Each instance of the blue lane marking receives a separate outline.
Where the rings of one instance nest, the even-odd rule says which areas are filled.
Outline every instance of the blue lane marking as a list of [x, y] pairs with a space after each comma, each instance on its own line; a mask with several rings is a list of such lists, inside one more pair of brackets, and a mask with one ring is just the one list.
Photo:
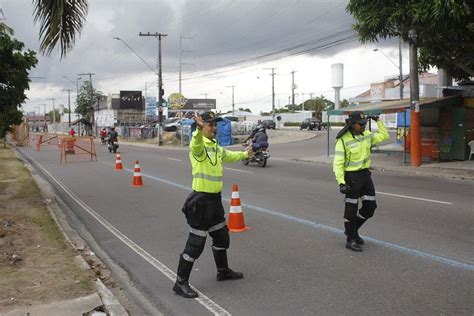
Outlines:
[[[467, 263], [431, 254], [399, 245], [373, 238], [364, 236], [365, 239], [381, 246], [426, 259], [432, 260], [436, 262], [471, 271], [474, 271], [474, 264]], [[331, 232], [341, 235], [345, 232], [339, 229], [291, 215], [286, 214], [245, 203], [241, 205], [259, 212], [267, 214], [288, 220], [312, 227], [313, 228]], [[142, 176], [148, 178], [180, 188], [187, 191], [192, 191], [191, 187], [178, 184], [165, 179], [142, 173]], [[223, 196], [223, 200], [230, 201], [232, 197]], [[127, 168], [123, 169], [133, 174], [134, 171]], [[107, 164], [114, 165], [113, 163], [100, 161]]]

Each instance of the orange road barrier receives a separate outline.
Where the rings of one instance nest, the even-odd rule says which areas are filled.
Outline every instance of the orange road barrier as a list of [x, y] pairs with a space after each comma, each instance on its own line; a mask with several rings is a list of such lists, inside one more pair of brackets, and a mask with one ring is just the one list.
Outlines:
[[123, 170], [123, 169], [120, 153], [117, 153], [116, 157], [115, 168], [114, 170], [116, 171], [120, 171]]
[[[41, 135], [36, 135], [36, 141], [35, 148], [36, 146], [36, 151], [40, 151], [41, 145], [45, 143], [48, 145], [51, 145], [51, 143], [54, 139], [54, 142], [59, 141], [59, 139], [58, 135], [50, 134], [39, 134]], [[58, 149], [59, 147], [59, 142], [58, 144]]]
[[245, 226], [244, 218], [241, 206], [241, 203], [238, 190], [238, 185], [234, 184], [233, 183], [232, 190], [231, 203], [229, 215], [228, 226], [229, 231], [234, 232], [242, 232], [247, 230], [250, 228]]
[[133, 187], [141, 187], [143, 186], [143, 182], [141, 174], [141, 171], [138, 159], [135, 164], [133, 179], [132, 184]]
[[70, 156], [70, 162], [79, 161], [84, 161], [90, 157], [90, 161], [97, 161], [97, 157], [94, 144], [93, 137], [58, 137], [58, 143], [60, 154], [60, 162], [68, 162], [68, 156]]

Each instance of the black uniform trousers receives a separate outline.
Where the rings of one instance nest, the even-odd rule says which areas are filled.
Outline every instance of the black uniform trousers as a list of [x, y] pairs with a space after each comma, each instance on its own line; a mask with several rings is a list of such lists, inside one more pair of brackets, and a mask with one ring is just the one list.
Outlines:
[[[351, 188], [350, 193], [346, 194], [345, 199], [345, 209], [344, 213], [345, 225], [345, 233], [347, 237], [347, 240], [351, 240], [358, 236], [358, 229], [364, 224], [366, 220], [373, 216], [377, 206], [375, 196], [375, 189], [369, 169], [364, 169], [356, 171], [345, 171], [345, 181]], [[362, 202], [362, 207], [358, 210], [359, 198]]]
[[217, 269], [223, 269], [228, 268], [227, 255], [226, 251], [229, 247], [230, 241], [229, 232], [226, 224], [225, 213], [222, 203], [222, 198], [220, 193], [192, 192], [188, 197], [184, 205], [182, 210], [186, 217], [188, 225], [190, 226], [190, 231], [186, 245], [184, 250], [180, 257], [180, 262], [178, 268], [178, 277], [184, 280], [188, 279], [194, 261], [197, 260], [203, 251], [208, 233], [213, 239], [212, 249]]

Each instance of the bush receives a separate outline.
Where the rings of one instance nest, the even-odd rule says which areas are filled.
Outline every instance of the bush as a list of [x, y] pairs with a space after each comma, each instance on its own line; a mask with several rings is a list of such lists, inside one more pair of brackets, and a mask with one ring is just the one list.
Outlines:
[[300, 122], [284, 122], [284, 124], [282, 125], [287, 126], [300, 126]]

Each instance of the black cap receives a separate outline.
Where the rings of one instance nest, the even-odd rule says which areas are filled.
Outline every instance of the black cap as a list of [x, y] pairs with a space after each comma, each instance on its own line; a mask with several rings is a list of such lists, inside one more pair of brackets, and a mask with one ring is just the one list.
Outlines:
[[366, 116], [365, 115], [362, 111], [355, 111], [349, 114], [349, 125], [355, 124], [356, 123], [361, 125], [365, 125], [367, 122], [368, 121]]
[[208, 123], [213, 122], [218, 122], [222, 120], [222, 118], [220, 117], [216, 117], [215, 113], [211, 111], [207, 111], [200, 114], [201, 117], [203, 121]]

